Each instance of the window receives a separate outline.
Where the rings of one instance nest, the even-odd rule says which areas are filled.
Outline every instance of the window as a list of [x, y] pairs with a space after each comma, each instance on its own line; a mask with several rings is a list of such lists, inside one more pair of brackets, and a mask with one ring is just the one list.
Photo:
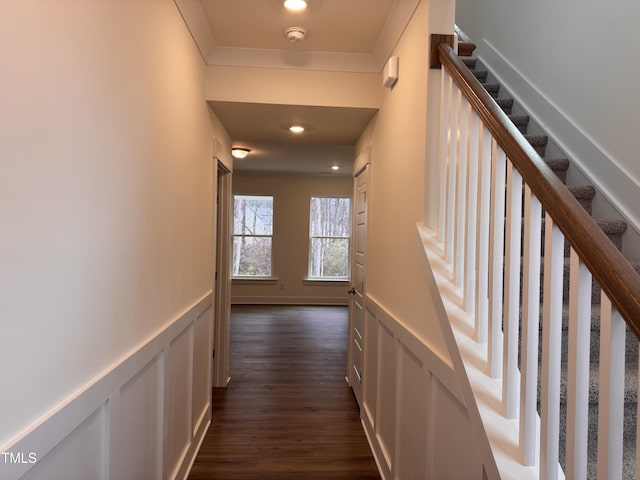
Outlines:
[[312, 197], [310, 212], [310, 243], [309, 266], [309, 277], [321, 279], [347, 279], [349, 275], [350, 259], [350, 237], [351, 233], [350, 214], [350, 198], [342, 197]]
[[233, 259], [232, 276], [237, 277], [270, 277], [272, 273], [272, 246], [273, 224], [273, 196], [266, 196], [234, 195]]

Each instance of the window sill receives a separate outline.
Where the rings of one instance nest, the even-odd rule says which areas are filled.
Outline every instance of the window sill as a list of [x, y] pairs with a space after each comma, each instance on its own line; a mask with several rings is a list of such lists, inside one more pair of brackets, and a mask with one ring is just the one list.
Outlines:
[[351, 280], [346, 279], [322, 278], [306, 278], [303, 280], [303, 284], [308, 285], [317, 285], [338, 286], [344, 286], [349, 284]]
[[232, 277], [232, 285], [247, 285], [254, 284], [271, 285], [275, 285], [279, 282], [277, 277]]

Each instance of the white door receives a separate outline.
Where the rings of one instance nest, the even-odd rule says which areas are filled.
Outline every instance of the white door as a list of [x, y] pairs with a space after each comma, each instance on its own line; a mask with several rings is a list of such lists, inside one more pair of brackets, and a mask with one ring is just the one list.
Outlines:
[[367, 189], [369, 170], [368, 164], [354, 178], [354, 216], [353, 249], [351, 275], [351, 287], [349, 291], [351, 295], [350, 307], [349, 332], [348, 379], [359, 405], [362, 406], [362, 392], [364, 349], [364, 296], [366, 289], [365, 277], [366, 271], [367, 208]]

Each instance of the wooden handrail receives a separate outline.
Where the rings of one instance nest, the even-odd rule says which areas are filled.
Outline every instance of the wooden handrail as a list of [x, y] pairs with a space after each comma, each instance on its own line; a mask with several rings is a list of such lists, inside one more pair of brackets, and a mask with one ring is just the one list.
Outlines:
[[640, 277], [618, 249], [613, 244], [566, 187], [536, 152], [486, 90], [460, 59], [449, 44], [442, 43], [438, 45], [439, 62], [446, 68], [450, 75], [508, 157], [574, 249], [638, 339], [640, 339]]

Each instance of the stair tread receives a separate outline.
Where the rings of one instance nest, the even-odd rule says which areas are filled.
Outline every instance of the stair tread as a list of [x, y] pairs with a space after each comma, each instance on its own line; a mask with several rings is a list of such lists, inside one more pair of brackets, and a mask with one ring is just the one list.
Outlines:
[[569, 159], [565, 158], [544, 158], [545, 163], [555, 170], [565, 170], [569, 168], [570, 164], [570, 163]]
[[486, 79], [488, 75], [488, 71], [486, 70], [476, 70], [474, 69], [470, 71], [474, 74], [474, 76], [477, 78], [482, 81], [482, 80], [486, 80]]
[[572, 185], [566, 186], [571, 192], [574, 197], [578, 199], [594, 199], [596, 192], [595, 188], [591, 185], [582, 185], [578, 186]]
[[501, 108], [506, 109], [511, 109], [514, 101], [513, 98], [496, 98], [495, 100], [496, 102]]
[[476, 48], [476, 44], [472, 42], [466, 41], [461, 41], [459, 42], [458, 43], [458, 52], [463, 56], [470, 56]]
[[594, 218], [594, 220], [603, 231], [608, 234], [621, 234], [627, 231], [628, 225], [625, 221], [621, 220], [602, 219], [598, 218]]
[[500, 87], [500, 84], [496, 83], [489, 83], [481, 82], [486, 90], [490, 92], [495, 92], [499, 91]]
[[529, 115], [524, 115], [518, 114], [516, 115], [508, 115], [509, 119], [516, 125], [524, 125], [528, 124], [530, 119]]
[[467, 68], [471, 69], [475, 68], [475, 66], [477, 62], [477, 58], [473, 57], [460, 57], [463, 62], [467, 67]]
[[530, 144], [534, 146], [540, 146], [545, 145], [548, 143], [548, 139], [547, 135], [532, 135], [528, 134], [524, 136]]
[[560, 179], [565, 185], [567, 181], [567, 173], [570, 163], [568, 159], [564, 158], [542, 158], [545, 162]]

